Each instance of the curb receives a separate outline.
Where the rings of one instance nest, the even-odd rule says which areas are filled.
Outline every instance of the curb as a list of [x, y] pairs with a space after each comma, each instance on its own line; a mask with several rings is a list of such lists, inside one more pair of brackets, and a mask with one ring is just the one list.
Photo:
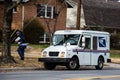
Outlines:
[[43, 70], [43, 68], [33, 67], [16, 67], [14, 68], [0, 68], [0, 72], [7, 71], [14, 71], [23, 70], [21, 71], [25, 70], [23, 71], [28, 70]]
[[[16, 67], [12, 68], [0, 68], [0, 72], [15, 71], [19, 71], [19, 70], [23, 71], [36, 70], [46, 70], [42, 67]], [[104, 64], [104, 66], [109, 67], [107, 66], [111, 66], [108, 64]], [[110, 63], [117, 64], [119, 63], [112, 62]]]

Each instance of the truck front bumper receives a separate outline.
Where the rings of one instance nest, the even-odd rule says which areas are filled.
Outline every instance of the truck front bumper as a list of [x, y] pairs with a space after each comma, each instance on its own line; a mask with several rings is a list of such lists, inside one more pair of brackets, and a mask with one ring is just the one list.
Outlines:
[[66, 63], [70, 61], [70, 58], [38, 58], [38, 61], [43, 62], [51, 62], [62, 63]]

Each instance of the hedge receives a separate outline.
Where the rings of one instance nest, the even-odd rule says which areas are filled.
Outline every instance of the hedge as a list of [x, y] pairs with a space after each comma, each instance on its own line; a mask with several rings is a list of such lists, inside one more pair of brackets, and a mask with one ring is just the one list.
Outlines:
[[[33, 21], [29, 20], [26, 20], [24, 24], [23, 32], [28, 43], [36, 44], [39, 43], [40, 37], [41, 36], [44, 34], [44, 30], [43, 26], [38, 19], [34, 19]], [[31, 22], [30, 23], [30, 21], [31, 21]]]

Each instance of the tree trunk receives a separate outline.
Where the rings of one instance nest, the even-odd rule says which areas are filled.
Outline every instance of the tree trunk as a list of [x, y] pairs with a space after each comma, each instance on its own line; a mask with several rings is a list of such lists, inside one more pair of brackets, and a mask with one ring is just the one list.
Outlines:
[[12, 9], [8, 9], [12, 6], [12, 0], [4, 0], [4, 6], [5, 4], [4, 9], [4, 21], [3, 32], [2, 30], [3, 34], [2, 37], [3, 35], [3, 39], [2, 52], [2, 61], [8, 63], [9, 62], [13, 62], [14, 60], [12, 56], [11, 58], [11, 41], [10, 37], [11, 33], [11, 29], [12, 17]]
[[80, 26], [81, 22], [80, 24], [81, 12], [81, 0], [78, 0], [77, 13], [77, 22], [76, 27], [78, 31], [80, 28]]

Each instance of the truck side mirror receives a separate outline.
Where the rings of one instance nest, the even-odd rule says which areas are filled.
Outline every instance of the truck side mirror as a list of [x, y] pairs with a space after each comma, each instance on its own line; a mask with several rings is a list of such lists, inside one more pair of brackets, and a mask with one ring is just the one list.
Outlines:
[[82, 43], [82, 47], [85, 48], [85, 43]]
[[85, 48], [85, 37], [82, 37], [82, 47]]

